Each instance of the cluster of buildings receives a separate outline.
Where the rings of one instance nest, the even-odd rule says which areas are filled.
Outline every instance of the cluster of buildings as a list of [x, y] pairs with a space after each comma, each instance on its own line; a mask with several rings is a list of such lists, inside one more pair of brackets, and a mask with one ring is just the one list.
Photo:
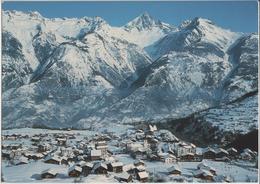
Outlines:
[[[130, 129], [120, 137], [110, 132], [99, 134], [93, 136], [83, 137], [70, 131], [65, 131], [61, 133], [55, 133], [51, 134], [43, 133], [32, 136], [16, 134], [2, 136], [2, 159], [8, 161], [10, 165], [16, 165], [27, 164], [33, 161], [41, 161], [47, 164], [50, 164], [50, 168], [41, 172], [41, 179], [54, 178], [58, 176], [59, 172], [51, 167], [51, 164], [62, 165], [66, 165], [68, 169], [67, 173], [69, 177], [86, 177], [91, 174], [102, 175], [106, 175], [110, 173], [114, 173], [114, 177], [120, 182], [130, 182], [134, 180], [146, 183], [149, 179], [149, 172], [147, 171], [145, 162], [163, 162], [171, 165], [167, 170], [169, 175], [181, 175], [182, 171], [177, 162], [201, 162], [198, 166], [196, 171], [193, 173], [194, 177], [212, 181], [217, 171], [203, 163], [203, 159], [209, 159], [217, 161], [229, 161], [233, 159], [240, 159], [251, 160], [257, 158], [257, 153], [246, 148], [241, 154], [234, 148], [225, 149], [221, 148], [197, 148], [194, 144], [180, 140], [170, 132], [166, 130], [158, 130], [155, 125], [147, 125], [149, 126], [141, 129]], [[128, 154], [136, 161], [131, 164], [126, 164], [121, 162], [114, 157], [119, 154]], [[20, 144], [17, 140], [26, 140], [28, 144]], [[223, 181], [229, 181], [229, 178], [224, 178]]]

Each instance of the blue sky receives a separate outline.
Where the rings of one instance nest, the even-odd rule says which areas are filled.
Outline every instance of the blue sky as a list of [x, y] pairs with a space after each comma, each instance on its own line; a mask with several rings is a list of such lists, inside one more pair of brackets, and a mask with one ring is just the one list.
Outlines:
[[145, 11], [155, 18], [174, 25], [179, 25], [182, 21], [196, 17], [201, 17], [210, 19], [218, 25], [222, 27], [227, 28], [233, 31], [244, 32], [257, 32], [258, 25], [257, 16], [257, 1], [221, 1], [211, 2], [201, 1], [195, 2], [187, 1], [179, 2], [175, 1], [169, 2], [170, 1], [160, 2], [135, 2], [130, 2], [3, 2], [3, 10], [39, 11], [44, 17], [52, 18], [55, 17], [80, 17], [87, 16], [91, 17], [95, 16], [99, 16], [106, 20], [110, 25], [117, 26], [121, 26]]

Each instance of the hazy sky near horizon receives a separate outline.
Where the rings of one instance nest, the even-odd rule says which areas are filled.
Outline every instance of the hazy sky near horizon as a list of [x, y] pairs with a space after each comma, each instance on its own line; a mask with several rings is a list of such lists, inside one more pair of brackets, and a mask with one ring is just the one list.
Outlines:
[[242, 32], [257, 32], [258, 28], [258, 8], [257, 1], [201, 1], [196, 2], [194, 1], [177, 1], [151, 2], [122, 1], [106, 2], [86, 2], [30, 2], [10, 2], [12, 1], [2, 3], [2, 8], [6, 10], [33, 11], [37, 11], [45, 17], [51, 18], [58, 17], [82, 17], [87, 16], [91, 17], [95, 16], [99, 16], [106, 20], [111, 26], [122, 26], [131, 20], [144, 12], [148, 12], [153, 17], [167, 23], [177, 26], [183, 21], [188, 19], [192, 19], [196, 17], [203, 17], [211, 20], [221, 27], [229, 29], [233, 31]]

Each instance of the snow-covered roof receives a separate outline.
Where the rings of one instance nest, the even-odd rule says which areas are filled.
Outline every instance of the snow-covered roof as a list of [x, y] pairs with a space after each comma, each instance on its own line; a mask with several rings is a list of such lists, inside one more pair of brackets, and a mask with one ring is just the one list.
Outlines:
[[28, 163], [28, 158], [27, 158], [23, 156], [20, 157], [16, 160], [14, 161], [15, 165], [21, 163]]
[[135, 168], [139, 171], [145, 171], [146, 170], [145, 166], [141, 165], [136, 167]]
[[227, 154], [229, 154], [227, 150], [226, 152], [226, 150], [222, 148], [218, 148], [216, 151], [216, 153], [222, 153], [220, 152]]
[[247, 148], [243, 150], [243, 152], [247, 152], [248, 153], [253, 154], [253, 151], [251, 149]]
[[181, 170], [179, 166], [180, 165], [174, 165], [166, 170], [168, 170], [168, 172], [176, 171], [180, 171], [181, 173]]
[[210, 171], [204, 170], [203, 171], [203, 176], [213, 176], [213, 175]]
[[140, 163], [143, 164], [145, 164], [143, 160], [135, 160], [134, 163], [134, 165], [136, 165]]
[[74, 170], [78, 171], [79, 172], [83, 171], [82, 170], [82, 168], [76, 165], [73, 166], [69, 168], [69, 172], [73, 171]]
[[61, 161], [61, 159], [56, 155], [51, 155], [47, 156], [44, 160], [44, 161], [51, 160]]
[[121, 174], [117, 175], [118, 177], [124, 179], [128, 179], [130, 176], [131, 175], [126, 172], [122, 172]]
[[110, 164], [113, 166], [111, 167], [118, 167], [123, 166], [123, 163], [121, 162], [114, 162]]
[[99, 149], [108, 148], [108, 145], [100, 145], [95, 147], [97, 148], [95, 149]]
[[203, 148], [203, 153], [210, 151], [210, 152], [214, 152], [215, 154], [215, 150], [212, 148], [208, 147], [204, 149]]
[[104, 163], [100, 162], [95, 164], [93, 169], [96, 170], [97, 168], [102, 167], [107, 170], [107, 165]]
[[145, 171], [141, 171], [143, 172], [138, 172], [138, 176], [141, 178], [139, 179], [148, 178], [149, 174]]
[[238, 151], [234, 148], [232, 147], [226, 150], [229, 151], [237, 152]]
[[102, 154], [101, 155], [101, 150], [91, 150], [91, 156], [101, 156]]
[[78, 162], [77, 161], [76, 165], [82, 166], [86, 164], [88, 162], [86, 162], [82, 160]]
[[58, 173], [57, 170], [53, 169], [48, 169], [44, 170], [40, 173], [43, 174], [48, 173], [54, 175], [56, 175]]
[[210, 171], [216, 171], [215, 168], [209, 166], [205, 163], [204, 162], [200, 163], [197, 167], [197, 168]]
[[213, 174], [209, 171], [202, 169], [200, 169], [193, 172], [194, 177], [195, 176], [201, 176], [199, 175], [208, 176], [213, 176]]

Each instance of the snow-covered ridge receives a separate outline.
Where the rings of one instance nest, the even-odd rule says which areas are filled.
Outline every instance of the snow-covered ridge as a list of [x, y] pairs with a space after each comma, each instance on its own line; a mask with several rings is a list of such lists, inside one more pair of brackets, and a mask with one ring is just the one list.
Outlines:
[[119, 123], [130, 123], [142, 121], [150, 121], [157, 122], [162, 119], [168, 118], [179, 118], [216, 105], [220, 103], [224, 104], [257, 89], [257, 44], [258, 37], [254, 35], [245, 36], [225, 29], [216, 25], [209, 20], [198, 18], [184, 22], [177, 28], [155, 19], [146, 13], [129, 22], [125, 27], [113, 27], [100, 17], [66, 18], [45, 18], [38, 13], [26, 13], [15, 11], [3, 11], [3, 18], [3, 119], [3, 127], [30, 127], [34, 126], [61, 127], [72, 126], [78, 128], [87, 127], [96, 123], [105, 124], [110, 122]]

